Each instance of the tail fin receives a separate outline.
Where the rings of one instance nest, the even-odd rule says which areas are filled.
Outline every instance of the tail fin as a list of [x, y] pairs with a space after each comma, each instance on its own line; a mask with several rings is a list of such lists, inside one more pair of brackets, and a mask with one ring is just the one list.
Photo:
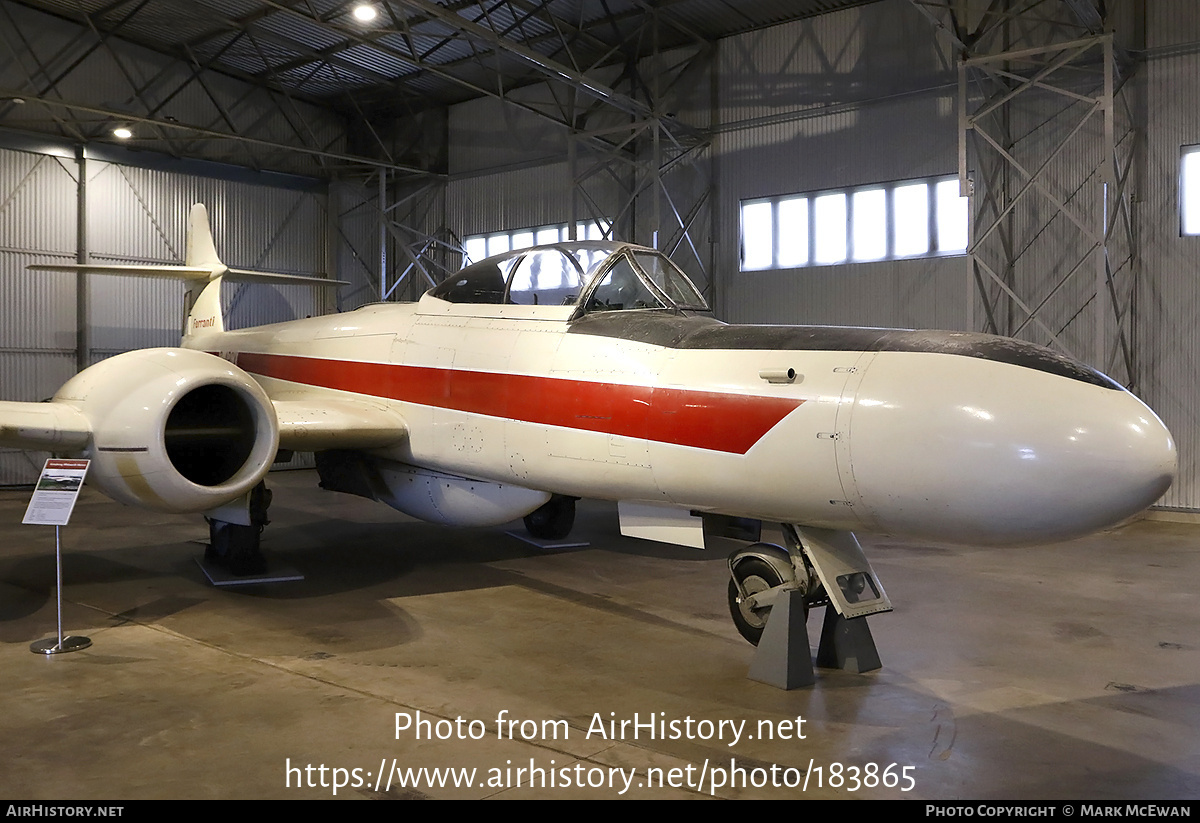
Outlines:
[[217, 254], [213, 240], [206, 208], [202, 203], [196, 203], [191, 207], [185, 246], [185, 265], [189, 267], [217, 267], [224, 268]]
[[221, 287], [223, 276], [228, 270], [218, 257], [212, 236], [206, 208], [202, 203], [196, 203], [191, 207], [185, 243], [185, 266], [207, 271], [209, 280], [191, 306], [184, 325], [183, 334], [184, 341], [199, 333], [207, 334], [225, 332], [221, 298]]

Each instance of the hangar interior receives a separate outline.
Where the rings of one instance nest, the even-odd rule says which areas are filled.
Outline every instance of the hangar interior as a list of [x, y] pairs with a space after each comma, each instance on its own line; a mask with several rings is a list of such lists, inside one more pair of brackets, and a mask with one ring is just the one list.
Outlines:
[[[872, 621], [885, 667], [871, 674], [827, 673], [811, 691], [781, 692], [743, 679], [751, 651], [727, 623], [724, 560], [618, 537], [611, 508], [590, 503], [577, 527], [591, 547], [545, 553], [494, 530], [446, 530], [315, 488], [307, 454], [270, 480], [278, 493], [266, 547], [304, 568], [305, 582], [236, 591], [209, 589], [192, 563], [203, 522], [124, 509], [88, 491], [65, 535], [67, 628], [92, 635], [96, 647], [70, 659], [42, 660], [26, 648], [54, 627], [53, 535], [17, 524], [45, 454], [0, 449], [4, 547], [0, 564], [7, 739], [0, 785], [11, 797], [326, 797], [325, 787], [288, 788], [284, 761], [359, 766], [395, 756], [414, 766], [493, 766], [532, 759], [598, 768], [684, 768], [731, 754], [757, 766], [852, 762], [915, 767], [915, 790], [837, 785], [805, 793], [825, 797], [1195, 797], [1200, 786], [1196, 569], [1197, 451], [1200, 201], [1200, 118], [1200, 11], [1188, 0], [535, 0], [375, 2], [368, 22], [343, 0], [0, 0], [0, 399], [43, 400], [80, 369], [125, 350], [177, 345], [186, 297], [179, 282], [27, 272], [30, 263], [180, 261], [188, 206], [205, 202], [226, 264], [287, 273], [326, 273], [351, 285], [319, 294], [304, 286], [227, 285], [223, 300], [231, 328], [416, 298], [472, 258], [555, 232], [558, 239], [605, 235], [667, 251], [727, 322], [932, 328], [1000, 333], [1048, 346], [1100, 369], [1141, 396], [1175, 434], [1180, 473], [1152, 519], [1067, 545], [995, 552], [862, 537], [898, 609]], [[723, 718], [810, 718], [812, 741], [616, 741], [585, 735], [595, 712]], [[347, 790], [350, 797], [612, 797], [615, 791], [522, 787]], [[394, 732], [393, 714], [420, 711], [435, 719], [484, 718], [492, 724], [484, 741], [414, 740]], [[497, 712], [569, 723], [573, 741], [507, 740], [493, 733]], [[796, 787], [721, 787], [722, 797], [801, 797]], [[632, 795], [677, 797], [708, 794], [681, 783]], [[825, 243], [829, 221], [846, 227], [840, 242]], [[800, 212], [808, 233], [781, 229]]]

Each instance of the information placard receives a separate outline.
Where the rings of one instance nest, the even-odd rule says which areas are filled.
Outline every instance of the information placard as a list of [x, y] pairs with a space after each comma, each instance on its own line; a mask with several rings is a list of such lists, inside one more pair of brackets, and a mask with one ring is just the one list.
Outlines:
[[46, 461], [23, 519], [23, 524], [54, 525], [58, 526], [67, 525], [77, 499], [90, 463], [88, 459], [61, 459], [51, 458]]

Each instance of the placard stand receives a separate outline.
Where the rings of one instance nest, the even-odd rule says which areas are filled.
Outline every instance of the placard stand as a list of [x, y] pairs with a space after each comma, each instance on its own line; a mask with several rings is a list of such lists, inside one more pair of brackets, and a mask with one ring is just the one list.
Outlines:
[[30, 652], [50, 655], [81, 650], [91, 646], [91, 640], [86, 637], [63, 635], [62, 601], [63, 581], [60, 530], [69, 520], [91, 461], [84, 459], [62, 459], [50, 458], [45, 464], [22, 522], [26, 524], [54, 525], [56, 538], [57, 639], [52, 638], [36, 641], [30, 645]]
[[60, 526], [55, 525], [56, 541], [56, 564], [57, 578], [56, 582], [57, 604], [57, 642], [52, 638], [36, 641], [30, 645], [30, 652], [50, 655], [81, 650], [91, 646], [90, 638], [79, 636], [63, 636], [62, 604], [62, 567], [60, 533]]

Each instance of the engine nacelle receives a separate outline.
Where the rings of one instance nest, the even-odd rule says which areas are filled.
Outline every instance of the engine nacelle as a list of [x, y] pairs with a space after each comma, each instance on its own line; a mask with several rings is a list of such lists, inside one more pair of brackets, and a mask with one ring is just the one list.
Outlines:
[[66, 383], [52, 399], [77, 409], [89, 420], [93, 439], [84, 454], [93, 461], [87, 478], [107, 495], [123, 503], [169, 512], [197, 512], [214, 508], [250, 491], [267, 473], [278, 449], [278, 425], [272, 401], [251, 377], [231, 363], [204, 352], [177, 348], [158, 348], [120, 354], [87, 369]]

